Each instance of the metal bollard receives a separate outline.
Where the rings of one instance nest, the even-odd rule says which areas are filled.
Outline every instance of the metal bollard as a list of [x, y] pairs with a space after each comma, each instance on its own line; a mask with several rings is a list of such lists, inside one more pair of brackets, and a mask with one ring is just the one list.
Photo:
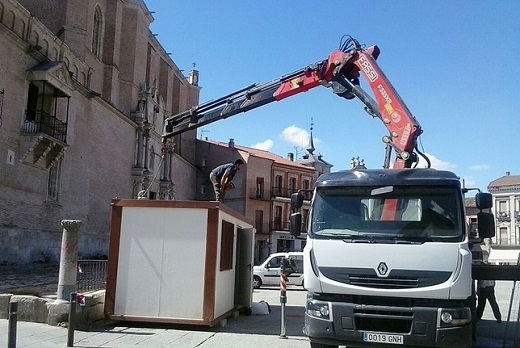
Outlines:
[[74, 345], [74, 321], [76, 310], [76, 298], [77, 294], [73, 292], [73, 293], [70, 294], [70, 305], [68, 323], [67, 348], [68, 347], [73, 347]]
[[16, 302], [10, 302], [9, 305], [9, 313], [8, 334], [8, 343], [7, 347], [10, 348], [16, 348], [17, 325], [17, 315], [18, 303]]
[[505, 347], [508, 333], [508, 329], [510, 318], [511, 318], [512, 308], [514, 302], [514, 298], [516, 285], [516, 279], [513, 283], [510, 299], [508, 311], [506, 323], [504, 332], [503, 341], [503, 347]]
[[285, 275], [283, 271], [280, 274], [280, 293], [281, 315], [281, 331], [280, 338], [287, 338], [286, 333], [286, 323], [285, 316], [286, 318], [285, 310], [285, 306], [287, 302], [286, 289], [287, 276]]

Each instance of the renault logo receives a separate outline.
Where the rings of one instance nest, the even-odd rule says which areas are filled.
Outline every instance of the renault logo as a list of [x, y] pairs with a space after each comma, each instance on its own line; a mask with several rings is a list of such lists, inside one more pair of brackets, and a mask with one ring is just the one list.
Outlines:
[[385, 262], [380, 262], [377, 268], [378, 275], [381, 277], [385, 276], [386, 275], [388, 271], [388, 267]]

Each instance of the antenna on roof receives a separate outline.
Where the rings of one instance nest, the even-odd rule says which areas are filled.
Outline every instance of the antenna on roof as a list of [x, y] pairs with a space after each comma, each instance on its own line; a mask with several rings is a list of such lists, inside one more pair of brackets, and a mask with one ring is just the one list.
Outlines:
[[309, 145], [307, 149], [308, 152], [312, 155], [315, 150], [314, 144], [313, 141], [313, 130], [314, 122], [313, 124], [313, 119], [311, 116], [310, 130], [310, 134]]

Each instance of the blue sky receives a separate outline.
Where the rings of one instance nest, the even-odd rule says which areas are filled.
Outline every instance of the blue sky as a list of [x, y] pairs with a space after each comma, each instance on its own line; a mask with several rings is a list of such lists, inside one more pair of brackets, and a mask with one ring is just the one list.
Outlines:
[[[200, 74], [200, 103], [218, 98], [254, 83], [262, 84], [326, 58], [330, 52], [338, 48], [342, 35], [350, 35], [366, 46], [378, 45], [381, 50], [378, 63], [425, 131], [419, 139], [422, 150], [428, 154], [436, 168], [451, 170], [464, 179], [468, 187], [479, 187], [485, 191], [490, 182], [501, 177], [508, 171], [513, 175], [520, 175], [519, 135], [520, 131], [520, 0], [385, 1], [272, 1], [209, 1], [195, 0], [174, 2], [161, 0], [145, 0], [150, 11], [154, 11], [153, 32], [179, 68], [187, 74], [195, 62]], [[290, 151], [301, 157], [308, 144], [308, 135], [312, 118], [316, 152], [334, 166], [333, 171], [348, 169], [351, 157], [363, 158], [368, 168], [381, 168], [384, 158], [384, 146], [381, 139], [388, 132], [380, 121], [367, 115], [360, 100], [346, 100], [333, 94], [330, 89], [318, 87], [307, 92], [203, 127], [201, 136], [226, 143], [231, 137], [240, 145], [262, 147], [285, 158]]]

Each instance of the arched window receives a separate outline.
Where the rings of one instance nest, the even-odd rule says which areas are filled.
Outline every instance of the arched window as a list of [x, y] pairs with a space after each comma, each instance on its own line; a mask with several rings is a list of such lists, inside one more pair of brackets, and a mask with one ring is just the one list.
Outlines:
[[100, 58], [101, 56], [102, 39], [103, 27], [103, 15], [100, 7], [96, 6], [94, 15], [94, 19], [92, 37], [92, 50], [93, 54]]

